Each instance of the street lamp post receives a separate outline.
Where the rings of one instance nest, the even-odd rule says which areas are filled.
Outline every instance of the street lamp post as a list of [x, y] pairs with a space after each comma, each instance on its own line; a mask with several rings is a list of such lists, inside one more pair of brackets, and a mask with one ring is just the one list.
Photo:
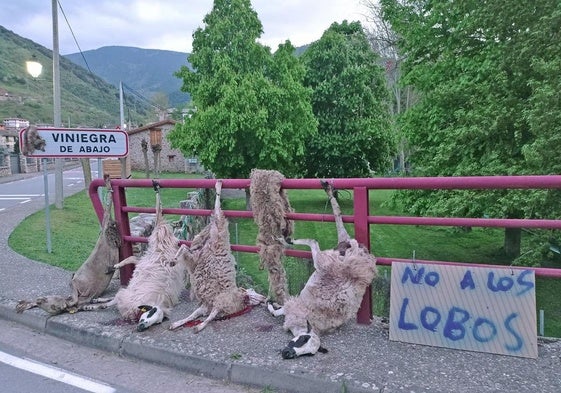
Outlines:
[[[48, 177], [48, 163], [47, 158], [42, 158], [42, 161], [44, 184], [45, 216], [46, 224], [46, 238], [47, 252], [50, 253], [52, 252], [51, 238], [51, 233], [49, 200]], [[38, 78], [42, 71], [42, 64], [35, 60], [34, 55], [32, 60], [26, 62], [26, 69], [29, 74], [34, 78]]]
[[[61, 101], [60, 78], [59, 46], [58, 33], [58, 14], [57, 10], [58, 2], [57, 0], [52, 0], [52, 11], [53, 33], [53, 113], [53, 123], [55, 128], [59, 128], [62, 124], [61, 117]], [[63, 208], [63, 161], [59, 158], [55, 158], [55, 206], [60, 209]]]

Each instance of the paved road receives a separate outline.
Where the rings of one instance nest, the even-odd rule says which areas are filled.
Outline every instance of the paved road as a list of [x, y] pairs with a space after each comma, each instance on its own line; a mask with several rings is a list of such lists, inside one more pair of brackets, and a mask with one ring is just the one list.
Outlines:
[[[25, 204], [37, 199], [45, 201], [45, 178], [43, 173], [31, 174], [22, 175], [21, 179], [4, 183], [0, 183], [0, 211], [7, 209], [14, 208], [22, 204]], [[63, 191], [66, 196], [84, 188], [84, 181], [83, 172], [80, 166], [63, 171]], [[55, 197], [55, 177], [54, 173], [49, 173], [47, 186], [49, 194], [49, 204], [54, 203]], [[92, 172], [92, 178], [97, 177], [97, 169]], [[97, 168], [92, 161], [92, 169]]]
[[243, 393], [256, 393], [260, 390], [235, 385], [190, 374], [171, 368], [159, 366], [149, 363], [121, 357], [117, 355], [71, 343], [52, 336], [37, 332], [18, 324], [0, 319], [0, 385], [0, 391], [4, 393], [80, 393], [84, 392], [105, 393], [153, 393], [157, 390], [164, 392]]

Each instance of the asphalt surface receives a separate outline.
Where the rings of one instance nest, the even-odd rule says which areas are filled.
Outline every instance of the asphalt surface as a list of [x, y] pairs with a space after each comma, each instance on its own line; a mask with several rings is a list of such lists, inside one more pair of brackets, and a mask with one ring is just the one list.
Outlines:
[[[70, 294], [69, 284], [71, 272], [22, 257], [8, 247], [8, 237], [14, 228], [28, 215], [42, 208], [42, 201], [35, 201], [0, 213], [0, 317], [73, 342], [201, 375], [276, 392], [408, 392], [530, 392], [561, 393], [561, 341], [539, 339], [539, 357], [532, 359], [447, 349], [389, 341], [388, 324], [376, 318], [369, 325], [347, 324], [334, 333], [322, 337], [322, 345], [329, 353], [283, 361], [279, 352], [292, 337], [282, 329], [282, 319], [272, 317], [264, 307], [258, 306], [248, 313], [231, 319], [213, 322], [199, 334], [193, 334], [189, 327], [170, 332], [168, 320], [141, 333], [137, 332], [135, 325], [124, 322], [115, 309], [50, 316], [41, 309], [28, 310], [21, 314], [14, 312], [18, 300], [53, 294], [64, 295]], [[171, 320], [175, 321], [188, 315], [196, 306], [185, 293], [180, 303], [173, 311]], [[114, 294], [119, 288], [119, 281], [114, 279], [106, 294]], [[4, 178], [0, 181], [11, 181], [15, 178]]]

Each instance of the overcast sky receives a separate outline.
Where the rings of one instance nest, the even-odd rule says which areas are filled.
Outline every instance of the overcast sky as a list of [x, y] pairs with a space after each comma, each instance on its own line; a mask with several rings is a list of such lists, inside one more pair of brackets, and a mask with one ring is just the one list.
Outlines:
[[[196, 28], [201, 27], [204, 16], [212, 10], [213, 0], [58, 0], [82, 51], [113, 45], [190, 52], [192, 48], [192, 34]], [[278, 45], [288, 39], [297, 47], [318, 40], [324, 31], [334, 22], [364, 20], [365, 9], [360, 0], [251, 0], [252, 5], [262, 23], [264, 33], [259, 41], [276, 51]], [[23, 37], [30, 39], [52, 50], [52, 0], [0, 0], [0, 25]], [[58, 14], [60, 54], [65, 54], [80, 52], [63, 14], [59, 9]]]

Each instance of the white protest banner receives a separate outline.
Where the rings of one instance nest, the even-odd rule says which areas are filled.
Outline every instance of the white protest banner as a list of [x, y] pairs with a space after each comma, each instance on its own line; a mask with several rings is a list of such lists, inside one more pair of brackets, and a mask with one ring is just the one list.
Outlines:
[[533, 358], [538, 357], [535, 288], [535, 275], [532, 269], [493, 268], [393, 262], [392, 267], [390, 305], [390, 340], [457, 349]]
[[75, 158], [116, 157], [124, 157], [128, 155], [128, 135], [125, 131], [118, 129], [104, 129], [66, 128], [36, 127], [32, 126], [22, 130], [19, 135], [20, 150], [25, 156], [32, 157], [41, 157], [45, 158], [50, 157], [58, 158], [71, 157]]

